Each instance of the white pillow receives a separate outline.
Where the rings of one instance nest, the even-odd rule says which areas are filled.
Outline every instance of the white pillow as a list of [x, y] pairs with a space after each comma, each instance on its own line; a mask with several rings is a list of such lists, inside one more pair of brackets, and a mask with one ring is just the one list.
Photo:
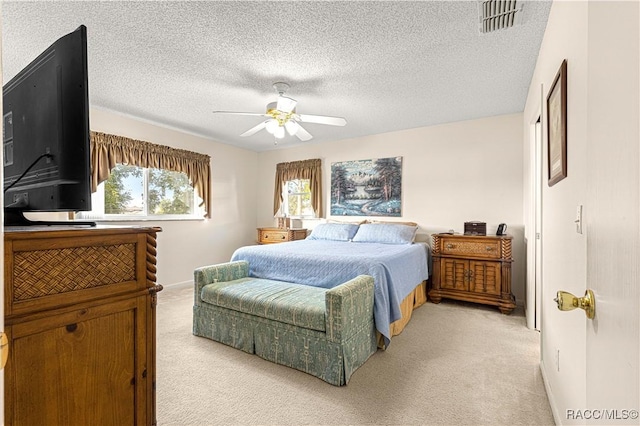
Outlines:
[[367, 242], [393, 244], [411, 244], [415, 236], [418, 227], [398, 224], [364, 224], [360, 225], [356, 234], [353, 238], [352, 242]]

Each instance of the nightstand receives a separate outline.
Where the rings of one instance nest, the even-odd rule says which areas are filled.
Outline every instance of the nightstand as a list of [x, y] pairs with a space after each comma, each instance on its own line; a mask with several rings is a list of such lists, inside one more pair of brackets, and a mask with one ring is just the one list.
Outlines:
[[433, 260], [432, 288], [428, 294], [433, 303], [439, 303], [442, 298], [447, 298], [497, 306], [503, 314], [509, 314], [516, 307], [515, 300], [511, 290], [512, 236], [488, 236], [437, 234], [433, 236], [432, 256]]
[[307, 229], [299, 228], [257, 228], [258, 234], [258, 244], [268, 244], [285, 242], [305, 239], [307, 236]]

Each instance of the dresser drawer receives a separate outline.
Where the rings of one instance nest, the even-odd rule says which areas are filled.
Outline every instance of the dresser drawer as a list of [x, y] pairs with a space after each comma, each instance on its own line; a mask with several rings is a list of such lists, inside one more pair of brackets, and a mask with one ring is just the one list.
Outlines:
[[464, 240], [446, 237], [441, 239], [441, 253], [444, 255], [456, 255], [476, 257], [491, 259], [501, 259], [500, 240], [489, 240], [485, 239], [481, 240], [466, 239]]
[[18, 239], [15, 234], [9, 234], [5, 241], [5, 315], [17, 315], [26, 312], [34, 312], [92, 300], [127, 292], [132, 292], [145, 288], [147, 284], [139, 262], [143, 259], [146, 248], [145, 234], [125, 233], [95, 237], [89, 232], [83, 235], [65, 236], [52, 235], [46, 238]]
[[302, 228], [257, 228], [258, 232], [258, 244], [266, 244], [279, 243], [298, 240], [305, 239], [307, 235], [307, 230]]
[[259, 242], [264, 244], [265, 243], [275, 243], [288, 241], [288, 236], [289, 232], [285, 229], [281, 230], [260, 230], [259, 235]]
[[307, 229], [294, 229], [290, 230], [290, 236], [291, 240], [301, 240], [306, 238], [307, 236]]

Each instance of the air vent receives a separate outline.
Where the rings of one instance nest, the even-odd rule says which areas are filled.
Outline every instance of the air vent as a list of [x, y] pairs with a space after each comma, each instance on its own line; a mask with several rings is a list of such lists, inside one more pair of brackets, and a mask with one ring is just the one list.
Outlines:
[[478, 0], [479, 16], [480, 33], [487, 33], [512, 27], [521, 23], [522, 17], [522, 1], [510, 0]]

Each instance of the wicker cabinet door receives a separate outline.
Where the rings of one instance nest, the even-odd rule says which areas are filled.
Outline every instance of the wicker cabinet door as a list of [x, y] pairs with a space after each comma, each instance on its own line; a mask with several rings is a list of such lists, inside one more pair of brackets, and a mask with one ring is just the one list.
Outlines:
[[5, 422], [9, 425], [61, 425], [65, 424], [102, 425], [141, 425], [151, 423], [145, 416], [144, 395], [147, 389], [146, 354], [146, 333], [144, 321], [149, 295], [104, 305], [85, 307], [79, 310], [19, 324], [10, 327], [12, 345], [5, 385], [10, 396], [7, 401]]
[[490, 294], [499, 296], [501, 293], [501, 267], [500, 263], [494, 262], [470, 261], [470, 291], [478, 293]]
[[440, 288], [445, 289], [467, 291], [469, 290], [468, 275], [468, 268], [469, 262], [467, 261], [456, 259], [448, 259], [446, 258], [441, 260], [441, 279]]

